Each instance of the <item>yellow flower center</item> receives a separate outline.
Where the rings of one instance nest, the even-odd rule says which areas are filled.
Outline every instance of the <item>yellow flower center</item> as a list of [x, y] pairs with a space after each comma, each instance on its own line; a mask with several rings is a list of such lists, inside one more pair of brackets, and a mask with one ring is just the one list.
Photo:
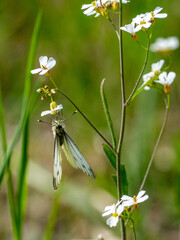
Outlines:
[[42, 70], [47, 70], [47, 67], [43, 65], [41, 67], [44, 69]]
[[57, 111], [53, 111], [53, 108], [54, 110], [57, 106], [57, 103], [55, 102], [51, 102], [50, 105], [50, 110], [53, 112], [51, 113], [55, 115]]
[[136, 204], [137, 200], [137, 197], [135, 196], [133, 196], [133, 200]]
[[94, 0], [91, 4], [94, 6], [96, 6], [96, 4]]
[[112, 217], [118, 217], [118, 213], [114, 213], [113, 212]]

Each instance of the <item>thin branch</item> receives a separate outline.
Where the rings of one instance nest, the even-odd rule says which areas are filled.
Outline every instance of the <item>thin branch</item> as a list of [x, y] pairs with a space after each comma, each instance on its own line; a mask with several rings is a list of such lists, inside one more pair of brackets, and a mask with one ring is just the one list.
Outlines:
[[168, 99], [164, 98], [165, 104], [165, 114], [163, 124], [157, 140], [152, 154], [151, 157], [150, 161], [149, 163], [145, 174], [141, 185], [139, 190], [140, 192], [143, 188], [145, 183], [151, 167], [152, 163], [154, 159], [155, 154], [160, 141], [164, 132], [167, 120], [168, 114], [168, 109], [169, 111], [167, 100]]
[[125, 104], [126, 106], [130, 103], [129, 102], [134, 94], [136, 90], [141, 79], [147, 64], [149, 54], [150, 40], [151, 39], [149, 36], [148, 41], [148, 43], [146, 53], [145, 61], [142, 69], [138, 79], [130, 95]]
[[89, 124], [96, 132], [107, 144], [112, 150], [116, 155], [116, 152], [113, 147], [109, 142], [97, 129], [88, 119], [84, 114], [71, 99], [62, 91], [58, 89], [56, 89], [54, 90], [60, 93], [73, 105], [82, 116]]

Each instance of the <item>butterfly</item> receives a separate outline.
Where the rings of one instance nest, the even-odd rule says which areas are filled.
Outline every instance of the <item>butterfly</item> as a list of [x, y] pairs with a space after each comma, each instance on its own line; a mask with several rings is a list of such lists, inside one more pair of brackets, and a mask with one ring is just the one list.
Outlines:
[[54, 190], [57, 190], [59, 184], [61, 179], [62, 173], [62, 160], [61, 151], [63, 150], [64, 153], [67, 159], [72, 166], [72, 167], [81, 169], [83, 172], [92, 177], [95, 178], [95, 175], [92, 169], [88, 163], [85, 159], [80, 151], [73, 141], [67, 133], [64, 128], [61, 120], [55, 120], [52, 125], [52, 128], [54, 136], [54, 154], [53, 175], [53, 184]]

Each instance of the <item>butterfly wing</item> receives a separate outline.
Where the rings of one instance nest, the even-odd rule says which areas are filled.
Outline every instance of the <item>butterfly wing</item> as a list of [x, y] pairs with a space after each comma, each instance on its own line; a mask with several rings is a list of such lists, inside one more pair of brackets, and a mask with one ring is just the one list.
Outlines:
[[79, 168], [88, 175], [94, 178], [95, 178], [94, 172], [93, 171], [90, 166], [81, 153], [75, 144], [67, 133], [65, 131], [64, 136], [64, 141], [62, 147], [63, 150], [67, 159], [74, 168]]
[[61, 155], [60, 150], [59, 142], [57, 134], [55, 134], [54, 149], [54, 156], [53, 173], [53, 184], [54, 190], [57, 190], [57, 188], [60, 182], [62, 174], [62, 166], [61, 168], [62, 159]]

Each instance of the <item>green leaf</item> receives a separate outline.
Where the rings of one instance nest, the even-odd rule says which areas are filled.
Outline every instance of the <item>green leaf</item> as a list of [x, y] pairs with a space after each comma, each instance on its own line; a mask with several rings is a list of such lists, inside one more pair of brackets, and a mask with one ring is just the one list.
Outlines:
[[[121, 165], [121, 183], [122, 195], [127, 195], [128, 193], [128, 183], [127, 179], [126, 170], [124, 165]], [[112, 175], [114, 182], [115, 180], [116, 186], [117, 184], [117, 175]]]
[[105, 144], [103, 144], [103, 149], [112, 166], [116, 171], [116, 156], [112, 150]]

